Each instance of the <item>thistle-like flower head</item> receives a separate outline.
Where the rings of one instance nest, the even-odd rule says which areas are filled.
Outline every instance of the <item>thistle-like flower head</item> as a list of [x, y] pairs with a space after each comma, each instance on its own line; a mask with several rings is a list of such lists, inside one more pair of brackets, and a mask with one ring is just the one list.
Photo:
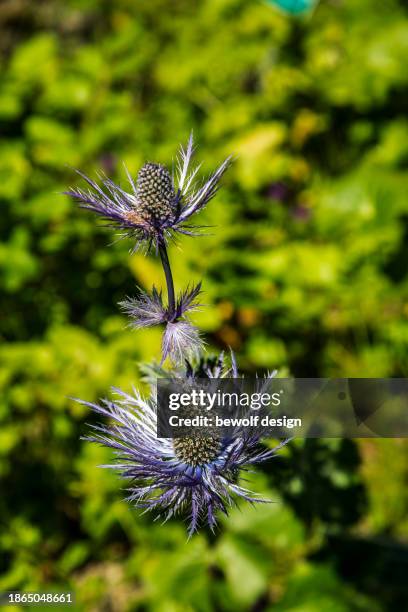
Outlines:
[[191, 235], [199, 234], [200, 226], [191, 226], [186, 223], [193, 215], [205, 207], [217, 192], [220, 179], [230, 163], [230, 156], [201, 185], [197, 185], [197, 176], [200, 166], [192, 167], [191, 163], [194, 151], [192, 134], [186, 147], [180, 147], [175, 170], [172, 174], [161, 164], [148, 162], [142, 166], [135, 182], [126, 169], [131, 191], [126, 191], [107, 177], [101, 176], [99, 184], [78, 170], [77, 173], [88, 183], [89, 189], [74, 188], [66, 193], [79, 202], [80, 206], [94, 212], [106, 220], [109, 225], [119, 228], [123, 235], [129, 235], [135, 239], [135, 248], [142, 246], [149, 248], [153, 246], [157, 249], [177, 233]]
[[[189, 516], [189, 535], [199, 528], [200, 519], [212, 529], [216, 526], [216, 511], [228, 514], [228, 508], [240, 498], [252, 502], [267, 502], [238, 483], [239, 474], [254, 465], [272, 458], [285, 441], [272, 450], [261, 446], [259, 436], [236, 430], [233, 437], [199, 436], [170, 439], [157, 437], [157, 409], [154, 395], [148, 401], [135, 391], [131, 396], [117, 389], [118, 398], [115, 402], [106, 400], [98, 404], [83, 402], [98, 414], [110, 419], [112, 424], [92, 425], [93, 433], [86, 438], [115, 450], [116, 462], [105, 466], [119, 471], [122, 477], [130, 481], [127, 500], [142, 509], [156, 511], [165, 521], [182, 511]], [[202, 361], [199, 373], [206, 371], [212, 375], [220, 366], [223, 374], [233, 371], [224, 368], [222, 356], [218, 365]]]

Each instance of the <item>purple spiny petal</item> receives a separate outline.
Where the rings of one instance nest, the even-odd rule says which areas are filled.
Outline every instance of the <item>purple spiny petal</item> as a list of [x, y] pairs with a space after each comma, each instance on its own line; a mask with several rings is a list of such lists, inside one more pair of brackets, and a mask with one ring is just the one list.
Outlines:
[[216, 194], [219, 187], [219, 181], [231, 163], [233, 157], [229, 156], [224, 161], [219, 167], [208, 179], [201, 188], [190, 197], [187, 204], [182, 210], [178, 221], [183, 222], [188, 218], [206, 206], [206, 205]]
[[157, 291], [154, 286], [151, 295], [143, 291], [139, 297], [135, 298], [129, 298], [119, 303], [121, 308], [131, 319], [131, 325], [136, 328], [140, 328], [153, 326], [164, 323], [168, 320], [168, 310], [163, 304], [162, 297], [162, 293]]
[[173, 362], [177, 364], [184, 363], [185, 359], [196, 358], [198, 357], [203, 347], [203, 342], [197, 329], [188, 320], [180, 320], [173, 322], [168, 322], [163, 335], [162, 346], [162, 364], [169, 355]]
[[188, 311], [197, 309], [200, 305], [195, 301], [198, 296], [201, 292], [201, 282], [196, 285], [191, 287], [188, 286], [184, 291], [180, 293], [177, 299], [176, 310], [176, 318], [180, 318]]

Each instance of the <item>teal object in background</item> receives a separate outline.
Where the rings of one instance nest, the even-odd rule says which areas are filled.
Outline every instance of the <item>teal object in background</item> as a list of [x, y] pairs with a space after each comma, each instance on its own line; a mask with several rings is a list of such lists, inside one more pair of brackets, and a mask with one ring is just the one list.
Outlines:
[[300, 14], [305, 12], [311, 9], [316, 5], [317, 1], [315, 0], [268, 0], [269, 3], [275, 5], [281, 9], [289, 13], [294, 14]]

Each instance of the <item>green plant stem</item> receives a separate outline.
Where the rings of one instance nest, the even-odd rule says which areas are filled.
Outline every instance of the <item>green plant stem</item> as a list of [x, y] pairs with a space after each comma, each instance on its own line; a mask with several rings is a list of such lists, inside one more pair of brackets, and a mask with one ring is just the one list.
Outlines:
[[174, 283], [169, 260], [167, 252], [166, 246], [162, 245], [159, 249], [160, 256], [166, 280], [168, 297], [168, 309], [170, 313], [174, 313], [176, 305], [175, 298]]

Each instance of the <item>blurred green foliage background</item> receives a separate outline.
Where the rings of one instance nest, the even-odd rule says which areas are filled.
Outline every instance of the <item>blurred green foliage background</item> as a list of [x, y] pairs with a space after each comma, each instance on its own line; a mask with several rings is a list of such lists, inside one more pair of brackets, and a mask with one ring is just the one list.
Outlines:
[[271, 464], [251, 476], [251, 486], [278, 502], [264, 507], [235, 509], [214, 537], [204, 532], [187, 542], [182, 520], [162, 526], [124, 504], [118, 478], [96, 466], [110, 460], [110, 452], [80, 441], [91, 415], [67, 396], [92, 400], [107, 394], [112, 383], [128, 390], [139, 378], [138, 363], [158, 358], [161, 331], [129, 332], [116, 304], [125, 295], [163, 282], [158, 260], [129, 254], [129, 242], [112, 242], [112, 235], [60, 193], [78, 180], [70, 167], [79, 167], [93, 176], [99, 169], [124, 182], [123, 160], [134, 174], [146, 159], [171, 164], [178, 145], [194, 129], [205, 171], [210, 171], [231, 151], [238, 157], [220, 192], [200, 220], [217, 226], [208, 237], [182, 240], [170, 253], [178, 288], [203, 278], [207, 308], [195, 316], [213, 351], [232, 346], [246, 373], [275, 368], [299, 376], [408, 376], [408, 207], [407, 203], [408, 121], [408, 11], [403, 0], [322, 0], [314, 14], [296, 20], [258, 0], [151, 0], [142, 3], [131, 0], [3, 0], [0, 6], [0, 232], [1, 315], [0, 320], [0, 590], [75, 590], [78, 610], [180, 612], [222, 610], [297, 612], [395, 611], [403, 608], [408, 596], [407, 446], [403, 440], [296, 440]]

